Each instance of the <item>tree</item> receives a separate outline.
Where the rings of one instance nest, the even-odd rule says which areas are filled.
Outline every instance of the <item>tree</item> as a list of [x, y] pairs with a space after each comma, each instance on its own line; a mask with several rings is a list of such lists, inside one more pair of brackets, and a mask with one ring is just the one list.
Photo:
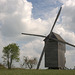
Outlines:
[[37, 63], [37, 58], [33, 57], [35, 58], [30, 58], [29, 60], [29, 58], [24, 56], [24, 61], [23, 66], [24, 64], [26, 68], [29, 67], [27, 68], [32, 69]]
[[13, 44], [9, 44], [8, 46], [3, 47], [3, 57], [4, 61], [6, 64], [9, 70], [10, 68], [11, 70], [11, 67], [13, 60], [16, 60], [18, 63], [19, 59], [19, 53], [20, 55], [19, 50], [20, 52], [19, 46], [15, 43], [11, 43]]

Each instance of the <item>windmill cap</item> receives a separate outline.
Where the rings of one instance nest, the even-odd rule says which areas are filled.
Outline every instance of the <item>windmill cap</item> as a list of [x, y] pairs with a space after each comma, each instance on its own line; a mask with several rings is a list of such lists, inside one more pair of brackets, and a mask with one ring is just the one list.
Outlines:
[[46, 41], [47, 39], [51, 39], [52, 38], [62, 41], [62, 42], [66, 42], [65, 41], [59, 34], [52, 32], [51, 37], [51, 38], [50, 38], [50, 34], [43, 40]]

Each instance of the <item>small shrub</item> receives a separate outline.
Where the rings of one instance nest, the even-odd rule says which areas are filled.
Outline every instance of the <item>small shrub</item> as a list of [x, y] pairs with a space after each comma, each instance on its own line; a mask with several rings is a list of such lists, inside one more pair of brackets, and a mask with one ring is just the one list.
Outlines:
[[4, 65], [0, 63], [0, 69], [6, 68]]

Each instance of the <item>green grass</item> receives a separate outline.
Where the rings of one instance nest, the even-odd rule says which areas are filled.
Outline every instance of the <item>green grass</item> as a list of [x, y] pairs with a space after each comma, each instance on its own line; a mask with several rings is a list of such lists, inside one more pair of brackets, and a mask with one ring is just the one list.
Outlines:
[[18, 69], [6, 70], [8, 69], [0, 69], [0, 75], [75, 75], [75, 70], [30, 70]]

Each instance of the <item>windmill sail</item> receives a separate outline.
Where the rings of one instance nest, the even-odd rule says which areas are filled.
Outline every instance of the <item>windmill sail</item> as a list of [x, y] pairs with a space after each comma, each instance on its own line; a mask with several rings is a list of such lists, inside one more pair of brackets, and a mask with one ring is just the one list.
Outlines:
[[60, 14], [62, 7], [60, 7], [60, 8], [55, 20], [51, 30], [50, 33], [52, 32], [55, 25]]
[[41, 35], [34, 34], [22, 33], [24, 35], [28, 35], [32, 36], [43, 37], [45, 38], [47, 36]]
[[73, 47], [75, 47], [75, 45], [68, 43], [69, 42], [59, 40], [54, 38], [50, 38], [50, 39], [63, 43], [69, 45]]

